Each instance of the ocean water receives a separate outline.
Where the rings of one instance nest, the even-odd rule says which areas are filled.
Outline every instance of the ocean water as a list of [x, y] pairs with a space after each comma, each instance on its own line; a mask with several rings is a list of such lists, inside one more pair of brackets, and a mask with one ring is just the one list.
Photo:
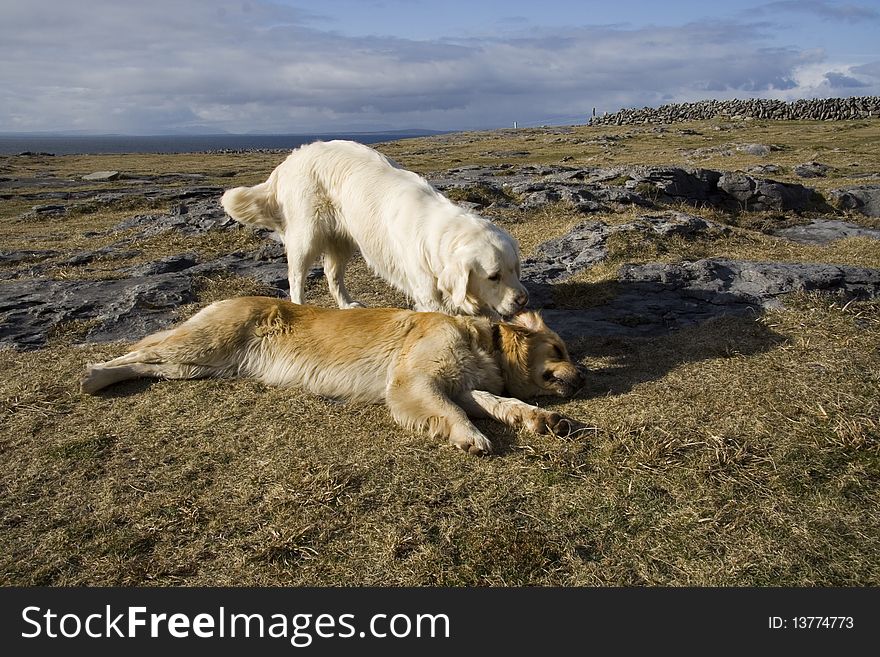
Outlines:
[[0, 135], [0, 154], [11, 155], [27, 152], [57, 154], [156, 153], [178, 153], [212, 151], [265, 149], [270, 150], [289, 150], [316, 140], [347, 139], [367, 144], [433, 134], [418, 132], [288, 135], [168, 135], [146, 136], [107, 135], [87, 136], [33, 135]]

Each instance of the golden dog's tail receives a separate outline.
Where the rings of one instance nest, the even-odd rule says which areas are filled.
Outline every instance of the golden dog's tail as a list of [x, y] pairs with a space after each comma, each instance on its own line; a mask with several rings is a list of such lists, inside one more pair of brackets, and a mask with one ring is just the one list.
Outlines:
[[274, 188], [271, 180], [251, 187], [238, 187], [227, 190], [221, 198], [221, 203], [227, 214], [239, 223], [262, 226], [280, 233], [284, 232], [284, 223], [283, 216], [275, 197]]

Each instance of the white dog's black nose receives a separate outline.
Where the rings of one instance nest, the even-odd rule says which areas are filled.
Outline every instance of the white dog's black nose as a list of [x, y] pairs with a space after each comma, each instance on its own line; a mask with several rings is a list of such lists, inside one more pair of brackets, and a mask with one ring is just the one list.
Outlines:
[[528, 292], [524, 290], [524, 291], [519, 294], [514, 300], [517, 305], [520, 309], [524, 308], [528, 304], [529, 298]]

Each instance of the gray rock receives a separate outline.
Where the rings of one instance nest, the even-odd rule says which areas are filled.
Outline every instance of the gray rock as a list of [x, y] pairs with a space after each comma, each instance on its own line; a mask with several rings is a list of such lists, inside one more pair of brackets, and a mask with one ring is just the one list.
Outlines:
[[602, 187], [592, 189], [590, 193], [595, 198], [612, 204], [621, 205], [635, 205], [643, 207], [652, 207], [653, 203], [635, 191], [621, 187]]
[[[51, 205], [38, 206], [21, 216], [26, 219], [43, 214], [62, 214], [83, 205], [124, 203], [134, 198], [159, 202], [168, 202], [171, 206], [183, 200], [195, 199], [201, 201], [212, 199], [218, 202], [224, 188], [207, 186], [172, 188], [150, 185], [119, 188], [115, 188], [111, 191], [96, 194], [94, 190], [76, 189], [17, 193], [17, 197], [23, 200], [53, 200]], [[30, 179], [17, 179], [13, 181], [16, 187], [37, 187], [46, 185], [46, 181]], [[51, 187], [64, 187], [80, 185], [77, 180], [54, 180]], [[128, 183], [153, 182], [160, 177], [146, 181], [127, 180]], [[170, 177], [176, 181], [179, 177], [179, 173]], [[5, 185], [0, 181], [0, 189]]]
[[752, 155], [759, 156], [766, 156], [770, 154], [771, 150], [770, 146], [763, 144], [752, 143], [748, 144], [744, 144], [736, 147], [736, 150], [742, 152]]
[[88, 251], [78, 252], [63, 262], [62, 265], [73, 266], [80, 266], [87, 265], [97, 260], [118, 260], [129, 259], [140, 255], [140, 252], [135, 250], [125, 250], [124, 247], [130, 242], [127, 240], [123, 240], [92, 251]]
[[521, 277], [526, 285], [543, 284], [562, 281], [584, 269], [607, 258], [606, 242], [613, 229], [600, 221], [589, 221], [578, 225], [564, 235], [550, 240], [539, 245], [534, 256], [523, 261], [521, 267]]
[[773, 174], [778, 174], [782, 172], [782, 167], [772, 164], [766, 164], [762, 165], [758, 165], [747, 169], [748, 172], [762, 175]]
[[46, 205], [33, 206], [32, 210], [33, 213], [38, 216], [49, 216], [62, 215], [67, 213], [67, 207], [59, 204], [50, 204]]
[[126, 219], [114, 227], [114, 231], [125, 230], [136, 228], [142, 229], [141, 235], [147, 237], [173, 230], [189, 235], [202, 234], [211, 230], [224, 229], [237, 229], [242, 226], [226, 214], [219, 202], [219, 197], [212, 196], [208, 198], [196, 197], [184, 205], [185, 211], [181, 213], [179, 204], [170, 213], [138, 215]]
[[152, 262], [127, 268], [123, 270], [129, 277], [136, 278], [179, 272], [194, 267], [197, 263], [197, 255], [190, 253], [183, 254], [168, 256]]
[[547, 205], [559, 202], [562, 198], [562, 194], [558, 191], [554, 189], [543, 189], [529, 193], [524, 196], [524, 200], [520, 207], [524, 210], [534, 210], [539, 209]]
[[724, 315], [759, 315], [763, 310], [782, 306], [781, 296], [796, 291], [824, 291], [848, 298], [877, 297], [880, 293], [880, 270], [843, 266], [719, 260], [703, 260], [690, 263], [631, 265], [621, 268], [615, 296], [607, 303], [584, 309], [549, 309], [541, 312], [549, 324], [566, 340], [595, 336], [649, 337], [696, 325]]
[[[276, 261], [260, 261], [252, 254], [234, 253], [216, 260], [193, 267], [185, 272], [191, 275], [208, 275], [220, 273], [232, 274], [256, 280], [271, 288], [277, 296], [288, 296], [289, 291], [288, 274], [286, 260]], [[320, 267], [314, 267], [306, 274], [309, 280], [322, 276], [324, 270]]]
[[38, 262], [59, 255], [59, 251], [53, 250], [38, 249], [34, 250], [26, 250], [0, 251], [0, 264], [14, 264], [30, 262]]
[[[129, 278], [118, 280], [99, 280], [61, 281], [42, 279], [25, 279], [8, 281], [0, 285], [0, 345], [26, 349], [38, 348], [45, 345], [49, 334], [58, 327], [73, 321], [90, 320], [96, 323], [84, 334], [86, 342], [130, 341], [165, 327], [177, 319], [177, 308], [196, 299], [194, 277], [222, 274], [232, 274], [255, 279], [264, 283], [278, 296], [287, 296], [288, 287], [286, 262], [270, 262], [257, 260], [253, 254], [235, 253], [211, 262], [194, 264], [195, 257], [186, 253], [128, 269]], [[307, 277], [313, 279], [322, 275], [322, 268], [312, 268]]]
[[[256, 253], [234, 253], [205, 263], [192, 254], [181, 254], [122, 270], [127, 280], [57, 281], [32, 277], [42, 275], [40, 260], [59, 255], [50, 251], [0, 253], [3, 283], [0, 287], [0, 344], [24, 348], [42, 347], [52, 331], [70, 321], [89, 320], [85, 341], [134, 340], [177, 319], [177, 307], [195, 299], [195, 278], [223, 274], [244, 276], [266, 283], [270, 293], [287, 296], [287, 268], [283, 244], [268, 241]], [[728, 313], [758, 312], [777, 303], [780, 296], [796, 289], [816, 289], [847, 295], [878, 295], [877, 271], [824, 265], [793, 265], [715, 260], [673, 265], [646, 265], [623, 267], [611, 302], [585, 310], [548, 309], [548, 320], [567, 337], [590, 335], [652, 335]], [[609, 169], [505, 165], [461, 167], [441, 174], [434, 183], [450, 187], [473, 187], [496, 192], [500, 198], [522, 199], [523, 207], [537, 208], [560, 200], [586, 212], [627, 203], [650, 205], [652, 201], [776, 209], [811, 207], [812, 190], [743, 174], [724, 174], [712, 170], [668, 167], [618, 167]], [[685, 213], [667, 212], [642, 215], [627, 224], [612, 226], [596, 221], [582, 223], [568, 234], [545, 243], [523, 265], [523, 279], [532, 294], [533, 306], [548, 306], [553, 300], [553, 285], [566, 281], [577, 290], [570, 277], [608, 257], [608, 237], [631, 230], [656, 237], [679, 236], [688, 239], [729, 229]], [[109, 231], [90, 233], [95, 237], [126, 229], [127, 237], [101, 249], [75, 254], [66, 264], [86, 265], [97, 259], [132, 257], [136, 252], [125, 250], [142, 237], [173, 230], [193, 234], [240, 228], [218, 205], [222, 189], [207, 186], [170, 189], [143, 186], [100, 195], [99, 203], [125, 200], [130, 193], [170, 202], [172, 212], [132, 217]], [[841, 203], [871, 210], [873, 186], [840, 190]], [[29, 279], [16, 279], [18, 265], [30, 264]], [[70, 197], [95, 202], [94, 191], [83, 197], [71, 189]], [[67, 203], [67, 192], [57, 192], [59, 201]], [[309, 272], [311, 279], [322, 274], [320, 267]]]
[[[564, 202], [570, 204], [578, 211], [582, 213], [596, 212], [605, 208], [597, 198], [596, 193], [601, 194], [603, 190], [592, 189], [582, 185], [562, 184], [550, 182], [520, 183], [510, 190], [520, 195], [523, 199], [518, 208], [524, 210], [536, 210], [553, 203]], [[634, 195], [624, 190], [621, 194], [619, 202], [624, 203]]]
[[880, 186], [876, 185], [866, 185], [832, 190], [830, 194], [833, 201], [838, 208], [848, 210], [854, 210], [864, 215], [872, 217], [880, 217]]
[[816, 207], [817, 199], [814, 191], [801, 185], [774, 181], [769, 179], [753, 178], [743, 173], [733, 172], [723, 174], [718, 181], [718, 189], [727, 194], [741, 209], [751, 211], [804, 211]]
[[717, 233], [728, 233], [730, 228], [687, 213], [671, 211], [663, 214], [640, 216], [636, 218], [635, 228], [644, 230], [646, 228], [651, 232], [662, 237], [675, 236], [690, 238], [694, 238], [705, 235], [713, 231]]
[[717, 187], [721, 174], [715, 171], [704, 169], [688, 169], [673, 167], [642, 167], [634, 169], [630, 174], [632, 179], [627, 182], [627, 187], [637, 189], [643, 185], [653, 185], [658, 191], [658, 200], [663, 200], [667, 202], [710, 203], [717, 203], [719, 195]]
[[[813, 290], [836, 293], [845, 298], [880, 296], [880, 270], [844, 266], [746, 262], [722, 260], [703, 260], [691, 263], [632, 265], [621, 267], [616, 295], [607, 303], [584, 310], [547, 309], [543, 312], [549, 323], [567, 339], [596, 335], [649, 336], [696, 324], [724, 314], [757, 313], [763, 309], [780, 305], [779, 297], [792, 291]], [[177, 308], [194, 300], [194, 276], [224, 272], [257, 278], [272, 286], [279, 297], [287, 295], [286, 263], [261, 261], [240, 252], [211, 262], [189, 266], [192, 257], [167, 258], [140, 269], [145, 275], [123, 280], [71, 281], [35, 280], [10, 281], [0, 287], [0, 344], [25, 349], [42, 347], [52, 330], [70, 321], [90, 320], [94, 323], [85, 334], [85, 341], [95, 342], [136, 339], [178, 320]], [[606, 235], [600, 222], [591, 222], [569, 240], [584, 264], [601, 255], [599, 244]], [[697, 229], [696, 224], [686, 218], [646, 217], [640, 229], [666, 234]], [[318, 268], [308, 274], [313, 278], [322, 274]]]
[[269, 240], [258, 249], [254, 254], [253, 259], [259, 261], [278, 261], [287, 259], [284, 245], [279, 241], [273, 240]]
[[82, 180], [91, 181], [113, 181], [119, 179], [121, 175], [121, 173], [117, 171], [98, 171], [82, 176]]
[[552, 291], [549, 285], [564, 281], [578, 273], [606, 259], [608, 255], [607, 244], [608, 237], [618, 233], [635, 231], [665, 237], [675, 235], [692, 239], [711, 230], [718, 232], [730, 230], [698, 217], [679, 212], [667, 212], [662, 214], [638, 216], [634, 222], [612, 226], [599, 221], [582, 222], [564, 235], [547, 241], [539, 245], [534, 256], [523, 261], [521, 278], [530, 292], [531, 305], [535, 307], [547, 307], [552, 305]]
[[[756, 177], [740, 172], [722, 172], [699, 168], [661, 167], [651, 166], [586, 169], [557, 166], [525, 166], [516, 168], [508, 164], [502, 177], [497, 175], [500, 169], [475, 166], [449, 170], [432, 178], [432, 182], [440, 191], [455, 188], [492, 188], [507, 203], [513, 202], [518, 195], [520, 209], [532, 211], [560, 201], [568, 202], [584, 213], [613, 209], [621, 205], [636, 205], [653, 208], [656, 204], [674, 204], [685, 203], [699, 207], [710, 206], [725, 209], [756, 211], [805, 211], [829, 209], [822, 198], [813, 190], [798, 184], [778, 182], [772, 179]], [[762, 172], [779, 172], [779, 166], [766, 165], [756, 170]], [[505, 193], [497, 192], [499, 181]]]
[[743, 302], [767, 308], [780, 306], [779, 296], [793, 292], [816, 291], [839, 293], [848, 297], [874, 297], [880, 294], [880, 270], [855, 267], [819, 264], [751, 262], [723, 260], [700, 260], [692, 263], [670, 264], [629, 265], [622, 267], [619, 275], [620, 281], [661, 283], [666, 289], [685, 290], [691, 296], [715, 303]]
[[211, 199], [218, 204], [224, 190], [220, 187], [212, 186], [198, 186], [173, 189], [164, 189], [155, 194], [154, 197], [159, 200], [176, 201], [190, 199]]
[[118, 290], [119, 295], [108, 298], [97, 317], [101, 324], [90, 329], [86, 335], [86, 340], [99, 342], [139, 337], [158, 329], [163, 328], [177, 318], [176, 311], [179, 307], [196, 299], [192, 278], [178, 276], [173, 273], [145, 278], [122, 281], [128, 284]]
[[691, 238], [707, 233], [710, 229], [729, 230], [699, 217], [680, 212], [667, 212], [662, 214], [638, 216], [634, 222], [611, 226], [599, 221], [590, 221], [579, 224], [562, 236], [547, 241], [537, 246], [535, 256], [524, 260], [522, 264], [522, 278], [529, 282], [545, 283], [562, 281], [605, 259], [608, 254], [606, 244], [609, 237], [617, 233], [636, 231], [665, 237], [674, 235]]
[[794, 174], [800, 177], [805, 178], [825, 177], [831, 169], [831, 166], [812, 161], [795, 166], [792, 170]]
[[864, 237], [876, 239], [880, 239], [880, 230], [868, 228], [847, 222], [835, 220], [815, 220], [809, 224], [800, 226], [794, 226], [774, 231], [774, 235], [799, 243], [810, 244], [826, 244], [836, 240], [852, 237]]
[[191, 278], [170, 274], [150, 279], [81, 281], [59, 281], [43, 279], [6, 282], [0, 288], [0, 344], [22, 348], [37, 348], [45, 345], [48, 333], [60, 325], [79, 320], [94, 320], [96, 324], [87, 331], [86, 341], [104, 341], [136, 338], [163, 327], [174, 319], [176, 308], [195, 299]]

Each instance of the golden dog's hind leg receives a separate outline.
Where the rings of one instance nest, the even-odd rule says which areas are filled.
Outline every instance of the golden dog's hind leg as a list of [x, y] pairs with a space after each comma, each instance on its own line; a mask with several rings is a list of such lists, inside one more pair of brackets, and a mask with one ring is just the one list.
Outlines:
[[108, 386], [121, 381], [138, 378], [187, 379], [222, 376], [224, 369], [216, 367], [195, 364], [164, 362], [158, 354], [148, 349], [133, 351], [118, 358], [102, 363], [89, 365], [80, 381], [81, 392], [92, 394]]
[[470, 454], [485, 454], [493, 452], [491, 442], [468, 418], [464, 410], [447, 397], [432, 378], [426, 375], [411, 375], [406, 377], [396, 377], [389, 386], [386, 395], [386, 403], [396, 421], [409, 428], [418, 429], [427, 429], [432, 435], [447, 438], [451, 444]]
[[459, 394], [457, 399], [470, 415], [478, 417], [489, 417], [514, 428], [524, 426], [534, 433], [541, 434], [552, 432], [557, 435], [565, 436], [576, 431], [585, 425], [565, 417], [556, 412], [548, 411], [526, 403], [518, 399], [498, 396], [488, 392], [479, 390], [468, 390]]

